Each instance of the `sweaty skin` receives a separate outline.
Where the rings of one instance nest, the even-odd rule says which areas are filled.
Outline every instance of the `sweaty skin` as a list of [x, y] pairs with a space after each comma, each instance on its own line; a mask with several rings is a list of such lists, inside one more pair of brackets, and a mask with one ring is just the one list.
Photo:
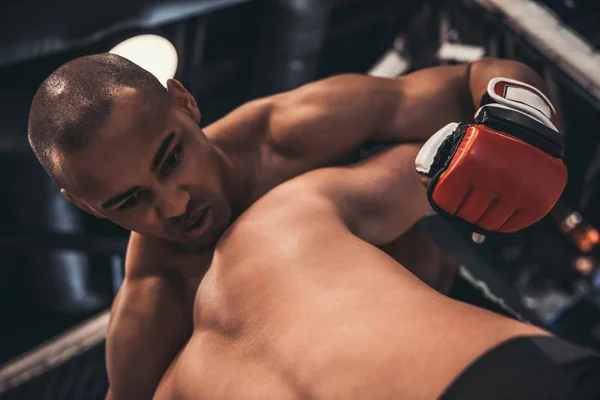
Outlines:
[[[420, 217], [408, 210], [426, 209], [426, 200], [418, 179], [397, 160], [414, 158], [418, 146], [398, 145], [354, 167], [317, 170], [285, 183], [265, 195], [236, 221], [217, 244], [213, 261], [200, 284], [195, 298], [193, 335], [168, 370], [158, 388], [154, 399], [249, 399], [374, 399], [437, 399], [457, 376], [479, 356], [499, 343], [516, 336], [548, 334], [538, 329], [448, 298], [433, 290], [376, 247], [407, 230]], [[389, 198], [381, 202], [381, 191]]]
[[[110, 386], [109, 399], [151, 398], [163, 374], [194, 329], [191, 315], [197, 288], [212, 260], [214, 244], [235, 218], [273, 187], [308, 171], [351, 161], [358, 150], [368, 143], [422, 142], [450, 121], [470, 121], [490, 78], [501, 76], [521, 80], [540, 88], [544, 84], [532, 70], [515, 62], [486, 59], [473, 64], [469, 74], [466, 66], [439, 67], [420, 71], [395, 80], [354, 75], [343, 75], [312, 83], [290, 92], [249, 102], [203, 130], [198, 125], [200, 114], [193, 97], [175, 80], [168, 83], [173, 102], [169, 105], [144, 102], [133, 93], [123, 93], [107, 126], [92, 146], [64, 162], [64, 166], [82, 176], [76, 189], [63, 193], [82, 208], [133, 231], [126, 259], [126, 278], [114, 302], [107, 338], [107, 364]], [[446, 293], [453, 281], [454, 262], [408, 226], [404, 233], [379, 244], [385, 251], [436, 290]], [[206, 207], [211, 229], [199, 237], [189, 236], [183, 228], [192, 214]], [[171, 133], [174, 137], [156, 173], [149, 171], [158, 148]], [[104, 208], [108, 199], [131, 188], [141, 188], [136, 194]], [[429, 210], [412, 209], [410, 205], [403, 205], [408, 213], [423, 215]], [[414, 159], [403, 161], [414, 171]], [[388, 194], [379, 190], [382, 202]]]

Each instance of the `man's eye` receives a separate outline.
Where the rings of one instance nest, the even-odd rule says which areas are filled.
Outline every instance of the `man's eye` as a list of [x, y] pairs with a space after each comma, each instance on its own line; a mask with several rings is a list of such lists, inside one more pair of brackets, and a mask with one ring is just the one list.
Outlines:
[[118, 207], [118, 210], [125, 210], [130, 208], [134, 206], [138, 203], [139, 197], [139, 193], [136, 193], [128, 198], [125, 202]]
[[175, 167], [179, 164], [181, 156], [181, 148], [178, 144], [165, 160], [163, 163], [162, 169], [161, 171], [163, 175], [165, 175], [172, 171]]

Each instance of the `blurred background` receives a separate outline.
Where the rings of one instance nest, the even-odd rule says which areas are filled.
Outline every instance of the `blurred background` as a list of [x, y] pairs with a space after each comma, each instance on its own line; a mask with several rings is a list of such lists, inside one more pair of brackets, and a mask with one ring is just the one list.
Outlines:
[[600, 236], [596, 228], [600, 225], [600, 4], [594, 0], [430, 0], [133, 0], [125, 1], [23, 0], [0, 6], [0, 262], [0, 376], [0, 399], [103, 399], [107, 386], [104, 361], [104, 333], [110, 304], [123, 279], [123, 259], [129, 233], [81, 212], [66, 202], [38, 164], [27, 144], [27, 117], [32, 96], [44, 78], [66, 61], [83, 55], [108, 51], [126, 39], [143, 34], [156, 34], [173, 43], [179, 59], [176, 75], [197, 99], [203, 114], [203, 124], [209, 124], [249, 99], [288, 90], [317, 79], [349, 71], [393, 77], [430, 66], [474, 61], [487, 55], [525, 62], [545, 77], [562, 120], [570, 182], [559, 205], [541, 222], [521, 233], [507, 237], [485, 237], [457, 228], [434, 216], [419, 225], [511, 307], [529, 319], [572, 341], [600, 349]]

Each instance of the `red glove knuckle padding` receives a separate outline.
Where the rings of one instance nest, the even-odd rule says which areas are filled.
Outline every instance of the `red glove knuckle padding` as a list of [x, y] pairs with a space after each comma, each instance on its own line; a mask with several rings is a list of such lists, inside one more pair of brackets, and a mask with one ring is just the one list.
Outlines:
[[553, 157], [543, 151], [520, 140], [482, 125], [473, 125], [467, 129], [458, 149], [446, 171], [442, 173], [432, 194], [433, 201], [445, 211], [490, 231], [515, 232], [536, 222], [549, 212], [558, 200], [567, 182], [567, 170], [561, 160]]

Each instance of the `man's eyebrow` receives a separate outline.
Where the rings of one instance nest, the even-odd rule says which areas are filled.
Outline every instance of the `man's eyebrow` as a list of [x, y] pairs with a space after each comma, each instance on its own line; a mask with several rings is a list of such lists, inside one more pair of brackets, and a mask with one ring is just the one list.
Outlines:
[[151, 172], [155, 172], [163, 158], [175, 136], [175, 132], [171, 132], [164, 140], [158, 149], [152, 162], [150, 170]]
[[136, 186], [129, 189], [113, 197], [102, 204], [101, 206], [103, 209], [107, 209], [112, 207], [128, 197], [134, 194], [142, 188], [140, 186]]
[[[174, 139], [176, 133], [172, 132], [163, 140], [155, 155], [150, 168], [151, 172], [155, 172], [166, 153], [171, 143]], [[142, 188], [139, 186], [135, 186], [111, 198], [102, 204], [101, 206], [104, 210], [112, 207], [128, 197], [132, 195]]]

